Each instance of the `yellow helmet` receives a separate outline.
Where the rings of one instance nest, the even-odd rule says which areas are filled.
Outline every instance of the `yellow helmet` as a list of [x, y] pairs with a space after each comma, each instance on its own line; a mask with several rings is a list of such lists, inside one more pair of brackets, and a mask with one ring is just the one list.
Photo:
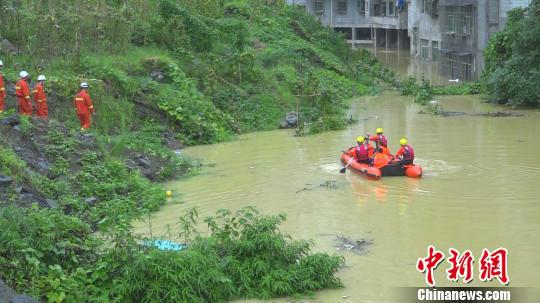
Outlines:
[[366, 140], [365, 139], [363, 136], [359, 136], [358, 138], [357, 136], [357, 142], [362, 143]]
[[402, 145], [407, 145], [407, 141], [408, 142], [406, 138], [401, 138], [399, 142], [400, 142], [400, 145], [404, 146]]
[[383, 129], [381, 128], [377, 128], [376, 131], [377, 134], [379, 134], [383, 133]]

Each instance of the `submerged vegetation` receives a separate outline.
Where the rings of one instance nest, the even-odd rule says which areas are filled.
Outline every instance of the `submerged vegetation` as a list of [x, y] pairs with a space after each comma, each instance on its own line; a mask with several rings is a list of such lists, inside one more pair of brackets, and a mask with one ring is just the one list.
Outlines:
[[255, 209], [246, 208], [233, 213], [223, 210], [215, 216], [204, 219], [211, 231], [210, 236], [203, 237], [192, 227], [198, 223], [196, 212], [192, 210], [183, 217], [178, 232], [183, 235], [189, 235], [189, 249], [181, 251], [165, 251], [141, 245], [142, 241], [132, 235], [128, 222], [121, 220], [97, 236], [89, 225], [76, 216], [69, 216], [58, 210], [32, 208], [28, 209], [5, 207], [0, 209], [0, 242], [0, 265], [2, 276], [17, 288], [52, 302], [220, 302], [240, 297], [259, 298], [265, 299], [291, 294], [305, 294], [319, 289], [341, 287], [341, 282], [333, 276], [343, 264], [343, 258], [322, 253], [311, 253], [311, 242], [293, 240], [279, 230], [279, 224], [285, 220], [285, 215], [261, 216]]
[[422, 78], [419, 82], [415, 77], [410, 76], [396, 85], [402, 96], [413, 96], [415, 102], [424, 105], [428, 104], [428, 102], [432, 100], [435, 95], [460, 95], [477, 94], [481, 92], [480, 84], [475, 82], [451, 86], [432, 86], [430, 82]]

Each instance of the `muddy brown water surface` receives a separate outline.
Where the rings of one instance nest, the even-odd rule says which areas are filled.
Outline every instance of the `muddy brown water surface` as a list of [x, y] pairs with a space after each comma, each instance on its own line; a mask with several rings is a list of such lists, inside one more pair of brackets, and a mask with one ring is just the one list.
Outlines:
[[[185, 155], [213, 165], [204, 167], [199, 175], [180, 181], [168, 183], [163, 186], [176, 192], [173, 201], [151, 216], [153, 235], [164, 233], [168, 225], [174, 226], [183, 211], [196, 205], [202, 217], [212, 215], [220, 208], [237, 209], [249, 205], [256, 206], [262, 213], [273, 214], [286, 211], [288, 218], [282, 229], [297, 238], [315, 239], [315, 250], [341, 254], [346, 257], [346, 267], [337, 273], [346, 287], [318, 292], [313, 299], [303, 300], [317, 302], [395, 302], [395, 287], [419, 287], [425, 285], [424, 275], [415, 270], [416, 258], [425, 257], [427, 246], [431, 244], [448, 255], [448, 249], [471, 250], [475, 257], [474, 281], [468, 286], [482, 286], [491, 284], [479, 282], [478, 261], [483, 248], [493, 249], [504, 247], [509, 250], [508, 267], [511, 286], [531, 287], [535, 297], [539, 298], [540, 256], [540, 160], [537, 152], [540, 147], [540, 112], [536, 110], [518, 111], [526, 116], [497, 118], [473, 116], [443, 117], [418, 114], [420, 107], [406, 98], [387, 93], [381, 96], [360, 98], [354, 102], [350, 113], [361, 121], [344, 130], [303, 137], [294, 137], [292, 131], [259, 132], [241, 136], [237, 141], [185, 149]], [[381, 126], [390, 141], [390, 150], [395, 153], [400, 136], [405, 135], [415, 149], [418, 164], [424, 168], [424, 176], [421, 180], [402, 177], [384, 177], [379, 181], [371, 181], [348, 172], [344, 175], [338, 174], [340, 150], [350, 147], [358, 135], [373, 131]], [[473, 113], [507, 109], [483, 103], [475, 96], [438, 97], [445, 109]], [[337, 249], [335, 240], [339, 234], [353, 240], [373, 240], [372, 244], [366, 247], [367, 254], [358, 254], [345, 249]], [[449, 282], [445, 279], [446, 261], [435, 272], [437, 286], [464, 285]], [[135, 231], [149, 235], [149, 222], [137, 222]], [[335, 186], [321, 187], [326, 181], [334, 181]], [[270, 302], [288, 302], [281, 298]], [[307, 187], [313, 190], [297, 191]]]
[[424, 78], [430, 81], [434, 85], [455, 85], [455, 82], [448, 82], [452, 78], [448, 75], [445, 75], [440, 72], [441, 67], [438, 62], [433, 62], [416, 58], [410, 55], [410, 51], [407, 49], [396, 50], [398, 49], [375, 48], [369, 47], [367, 49], [385, 66], [396, 73], [400, 78], [404, 78], [407, 76], [413, 76], [418, 79]]

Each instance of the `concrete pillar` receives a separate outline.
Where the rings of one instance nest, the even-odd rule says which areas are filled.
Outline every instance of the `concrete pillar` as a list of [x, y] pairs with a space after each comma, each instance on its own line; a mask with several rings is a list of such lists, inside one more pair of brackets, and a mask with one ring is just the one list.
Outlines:
[[334, 28], [333, 15], [333, 0], [330, 0], [330, 24], [331, 28]]
[[385, 35], [385, 47], [387, 50], [388, 46], [388, 42], [389, 43], [388, 39], [388, 35], [389, 29], [384, 29]]
[[355, 43], [357, 39], [356, 34], [356, 28], [353, 27], [351, 28], [352, 32], [352, 36], [351, 34], [352, 42], [352, 48], [355, 49]]
[[376, 52], [377, 46], [377, 28], [373, 28], [375, 38], [375, 42], [374, 44], [375, 48], [375, 52]]
[[397, 41], [398, 55], [399, 57], [400, 42], [400, 29], [397, 29]]

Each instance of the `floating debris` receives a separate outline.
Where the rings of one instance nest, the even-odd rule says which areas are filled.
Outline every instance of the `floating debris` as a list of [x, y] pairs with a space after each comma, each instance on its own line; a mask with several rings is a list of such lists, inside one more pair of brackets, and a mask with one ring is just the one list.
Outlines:
[[471, 116], [493, 117], [521, 117], [525, 116], [524, 114], [516, 112], [504, 112], [498, 111], [496, 112], [489, 112], [481, 113], [471, 114]]
[[373, 240], [361, 239], [355, 241], [348, 238], [344, 236], [341, 236], [337, 235], [335, 241], [336, 245], [334, 246], [339, 250], [348, 250], [352, 252], [360, 255], [364, 255], [368, 253], [369, 253], [368, 246], [372, 245], [373, 244]]
[[171, 251], [178, 251], [183, 250], [187, 248], [187, 245], [166, 240], [155, 240], [151, 241], [145, 241], [144, 244], [145, 246], [155, 248], [162, 250]]
[[303, 191], [309, 190], [310, 191], [314, 189], [310, 188], [305, 187], [301, 189], [297, 191], [296, 190], [296, 194], [297, 194]]
[[320, 184], [320, 187], [325, 187], [330, 189], [334, 189], [337, 188], [336, 181], [337, 180], [327, 180]]

